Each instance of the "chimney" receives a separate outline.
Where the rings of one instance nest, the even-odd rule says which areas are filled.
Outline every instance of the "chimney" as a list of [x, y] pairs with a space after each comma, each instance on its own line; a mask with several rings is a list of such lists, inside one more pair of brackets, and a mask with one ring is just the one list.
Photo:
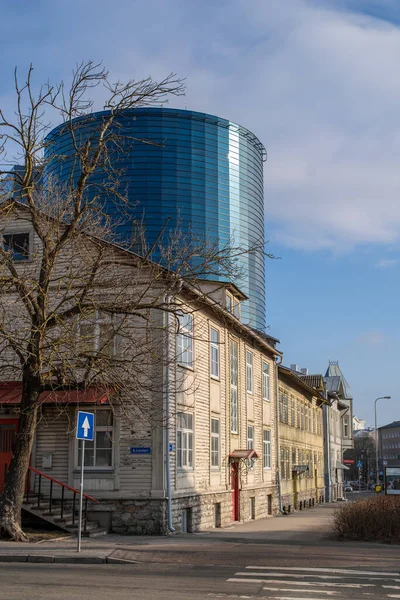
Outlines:
[[296, 364], [291, 364], [290, 367], [290, 369], [295, 371], [298, 372], [299, 370], [299, 366]]
[[308, 368], [301, 368], [301, 373], [304, 375], [308, 375]]

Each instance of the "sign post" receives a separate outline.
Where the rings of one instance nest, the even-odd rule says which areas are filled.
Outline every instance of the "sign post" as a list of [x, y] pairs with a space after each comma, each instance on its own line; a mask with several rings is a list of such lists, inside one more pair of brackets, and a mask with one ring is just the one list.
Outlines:
[[78, 535], [77, 550], [78, 554], [81, 550], [82, 526], [83, 498], [84, 473], [85, 441], [94, 441], [94, 413], [79, 411], [78, 410], [76, 432], [76, 439], [81, 440], [81, 469], [80, 486], [79, 509]]

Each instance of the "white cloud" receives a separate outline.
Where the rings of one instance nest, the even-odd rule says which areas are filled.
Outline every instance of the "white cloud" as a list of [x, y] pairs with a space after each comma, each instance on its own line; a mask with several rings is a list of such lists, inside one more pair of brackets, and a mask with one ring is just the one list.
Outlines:
[[400, 259], [382, 259], [375, 264], [376, 268], [381, 269], [385, 269], [392, 268], [400, 264]]
[[383, 344], [385, 341], [385, 336], [381, 331], [377, 330], [373, 330], [367, 332], [363, 334], [357, 339], [358, 343], [364, 345], [368, 345], [375, 346]]

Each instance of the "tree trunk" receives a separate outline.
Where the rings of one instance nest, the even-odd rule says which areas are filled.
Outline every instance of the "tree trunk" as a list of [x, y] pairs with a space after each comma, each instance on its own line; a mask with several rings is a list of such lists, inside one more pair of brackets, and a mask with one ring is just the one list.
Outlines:
[[40, 394], [39, 387], [28, 382], [23, 382], [23, 388], [18, 429], [16, 436], [14, 451], [5, 480], [0, 506], [0, 537], [10, 538], [15, 541], [27, 541], [27, 537], [23, 532], [21, 526], [21, 512], [27, 477], [29, 463], [37, 421], [38, 402]]

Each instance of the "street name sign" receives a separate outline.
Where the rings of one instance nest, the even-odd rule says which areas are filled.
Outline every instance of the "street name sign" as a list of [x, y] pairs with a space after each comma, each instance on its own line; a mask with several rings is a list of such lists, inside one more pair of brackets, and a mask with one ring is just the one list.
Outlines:
[[76, 432], [76, 438], [81, 440], [92, 441], [94, 440], [94, 413], [78, 411]]
[[130, 454], [137, 455], [142, 455], [151, 454], [151, 448], [149, 447], [130, 447]]

